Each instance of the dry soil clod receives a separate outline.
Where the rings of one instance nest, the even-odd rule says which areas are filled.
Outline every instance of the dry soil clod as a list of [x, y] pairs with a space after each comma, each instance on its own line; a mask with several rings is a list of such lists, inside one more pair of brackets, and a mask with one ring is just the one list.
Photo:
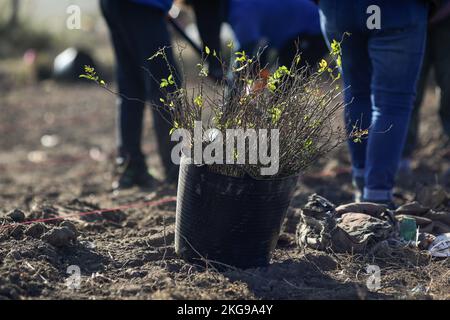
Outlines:
[[70, 228], [66, 227], [56, 227], [45, 233], [42, 237], [43, 240], [56, 247], [65, 247], [70, 245], [74, 242], [75, 242], [77, 237], [76, 235]]
[[47, 230], [47, 229], [44, 224], [40, 223], [36, 223], [29, 226], [25, 232], [25, 236], [26, 235], [33, 238], [40, 238]]
[[25, 214], [22, 210], [18, 209], [15, 209], [13, 210], [6, 215], [13, 220], [15, 222], [23, 222], [25, 219]]

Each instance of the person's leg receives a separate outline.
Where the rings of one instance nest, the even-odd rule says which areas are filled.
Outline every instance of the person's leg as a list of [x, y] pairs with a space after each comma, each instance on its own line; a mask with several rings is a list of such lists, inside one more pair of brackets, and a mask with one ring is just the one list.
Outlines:
[[[407, 137], [403, 151], [403, 161], [409, 161], [417, 145], [418, 138], [418, 134], [420, 119], [420, 109], [426, 90], [430, 70], [433, 64], [433, 61], [430, 50], [431, 51], [429, 40], [425, 50], [425, 54], [423, 60], [422, 68], [420, 74], [417, 87], [417, 91], [410, 122]], [[409, 164], [404, 169], [409, 171]]]
[[[221, 46], [220, 34], [222, 23], [227, 20], [228, 12], [229, 0], [211, 0], [207, 1], [201, 0], [191, 0], [196, 17], [196, 21], [200, 35], [204, 46], [208, 46], [212, 53], [214, 50], [220, 58]], [[207, 58], [209, 66], [209, 72], [210, 76], [217, 80], [222, 80], [223, 76], [223, 68], [219, 60], [211, 54]]]
[[127, 13], [122, 11], [122, 5], [118, 1], [112, 0], [101, 0], [101, 9], [110, 30], [111, 39], [114, 49], [116, 60], [116, 75], [118, 86], [119, 96], [117, 100], [118, 107], [117, 124], [117, 131], [118, 153], [119, 157], [125, 158], [129, 161], [143, 161], [143, 155], [141, 151], [141, 141], [145, 95], [145, 88], [143, 79], [141, 76], [141, 71], [137, 62], [136, 53], [133, 45], [130, 41], [127, 31], [122, 21]]
[[[171, 161], [171, 151], [174, 143], [170, 141], [169, 133], [173, 123], [170, 111], [160, 101], [161, 98], [165, 98], [164, 94], [161, 90], [160, 85], [161, 79], [167, 79], [171, 73], [177, 85], [180, 85], [180, 76], [177, 69], [171, 46], [171, 41], [164, 13], [158, 9], [143, 5], [135, 4], [130, 6], [129, 13], [132, 18], [124, 21], [128, 31], [128, 36], [134, 47], [137, 55], [136, 61], [139, 65], [140, 71], [140, 75], [145, 85], [146, 96], [150, 103], [153, 116], [154, 129], [158, 146], [160, 156], [165, 170], [166, 176], [170, 176], [169, 179], [175, 179], [177, 168]], [[159, 50], [163, 49], [171, 67], [168, 67], [164, 59], [160, 56], [150, 60], [148, 59]], [[163, 90], [169, 91], [177, 89], [175, 85], [171, 85]]]
[[146, 96], [145, 83], [139, 63], [139, 57], [137, 54], [136, 44], [133, 40], [129, 27], [128, 22], [133, 17], [130, 13], [129, 2], [125, 1], [105, 0], [101, 0], [101, 8], [109, 27], [116, 57], [116, 72], [119, 92], [118, 101], [117, 130], [118, 151], [117, 164], [118, 178], [113, 183], [113, 188], [128, 188], [136, 185], [142, 187], [149, 188], [154, 185], [154, 178], [149, 174], [144, 156], [141, 150], [141, 141], [143, 121], [143, 116]]
[[450, 41], [448, 41], [450, 37], [450, 17], [448, 17], [431, 28], [431, 40], [433, 48], [433, 56], [435, 63], [435, 70], [436, 80], [441, 92], [439, 113], [445, 135], [450, 139], [450, 53]]
[[415, 26], [396, 29], [387, 29], [372, 31], [369, 42], [369, 52], [373, 69], [373, 77], [371, 85], [372, 97], [372, 121], [368, 140], [365, 179], [364, 199], [376, 201], [391, 201], [395, 175], [403, 149], [414, 100], [417, 82], [424, 52], [427, 27], [424, 23]]
[[[366, 156], [367, 140], [365, 136], [360, 139], [356, 139], [354, 133], [361, 132], [368, 129], [371, 123], [371, 114], [370, 83], [372, 75], [372, 70], [367, 47], [367, 40], [366, 36], [362, 34], [353, 33], [350, 37], [345, 38], [341, 45], [342, 55], [342, 66], [341, 70], [343, 79], [344, 89], [344, 97], [346, 105], [344, 112], [344, 119], [349, 137], [348, 144], [351, 155], [353, 182], [360, 193], [364, 186], [364, 178], [366, 163]], [[326, 34], [328, 41], [342, 38], [342, 33], [331, 32]], [[357, 193], [356, 198], [361, 197]]]
[[[160, 103], [160, 98], [164, 98], [158, 84], [148, 85], [149, 91], [149, 98], [153, 115], [153, 123], [158, 145], [160, 157], [165, 171], [166, 178], [168, 182], [176, 182], [178, 175], [178, 166], [173, 163], [171, 157], [171, 152], [176, 143], [171, 141], [169, 134], [173, 126], [172, 114], [168, 108]], [[154, 61], [148, 64], [149, 71], [154, 75], [156, 79], [167, 78], [169, 75], [169, 71], [160, 63], [162, 62]], [[173, 74], [175, 82], [179, 88], [182, 81], [173, 57], [172, 51], [169, 48], [166, 52], [169, 63], [173, 66]], [[167, 91], [171, 91], [176, 90], [176, 86], [172, 85]], [[167, 32], [167, 38], [163, 41], [171, 42]]]
[[279, 61], [280, 65], [290, 66], [297, 52], [301, 53], [301, 66], [308, 65], [313, 67], [317, 66], [318, 62], [328, 53], [328, 48], [326, 43], [321, 34], [317, 35], [299, 35], [289, 41], [278, 50]]

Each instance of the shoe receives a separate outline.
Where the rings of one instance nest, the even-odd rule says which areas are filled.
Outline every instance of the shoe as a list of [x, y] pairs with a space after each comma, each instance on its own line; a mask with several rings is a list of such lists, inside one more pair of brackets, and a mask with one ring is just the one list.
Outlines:
[[154, 177], [149, 174], [147, 166], [144, 160], [132, 160], [120, 157], [116, 161], [117, 165], [117, 169], [119, 176], [117, 180], [113, 182], [113, 189], [127, 189], [136, 186], [140, 187], [145, 189], [154, 187], [156, 181]]
[[364, 186], [365, 184], [364, 177], [353, 177], [352, 182], [352, 184], [355, 190], [354, 193], [354, 201], [356, 202], [360, 202], [362, 201]]

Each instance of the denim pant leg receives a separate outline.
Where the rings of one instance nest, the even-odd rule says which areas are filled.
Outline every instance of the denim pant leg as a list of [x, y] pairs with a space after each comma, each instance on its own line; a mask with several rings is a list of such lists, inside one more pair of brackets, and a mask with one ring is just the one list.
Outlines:
[[425, 23], [409, 27], [377, 30], [371, 33], [368, 46], [373, 68], [373, 74], [371, 87], [372, 95], [372, 122], [368, 140], [367, 153], [364, 198], [375, 200], [390, 198], [396, 173], [406, 137], [410, 116], [413, 106], [417, 82], [423, 58], [427, 28]]
[[[370, 87], [370, 83], [372, 71], [367, 45], [368, 41], [367, 36], [363, 34], [353, 33], [350, 37], [346, 38], [342, 43], [341, 47], [342, 51], [342, 74], [345, 92], [344, 97], [346, 105], [344, 112], [344, 119], [346, 126], [347, 134], [351, 135], [352, 131], [357, 130], [365, 130], [370, 127], [372, 110], [371, 111]], [[365, 170], [367, 143], [367, 138], [360, 141], [355, 141], [349, 137], [348, 144], [352, 162], [354, 177], [363, 177]], [[326, 37], [328, 43], [334, 39], [340, 40], [342, 37], [342, 33], [334, 32], [326, 32]]]

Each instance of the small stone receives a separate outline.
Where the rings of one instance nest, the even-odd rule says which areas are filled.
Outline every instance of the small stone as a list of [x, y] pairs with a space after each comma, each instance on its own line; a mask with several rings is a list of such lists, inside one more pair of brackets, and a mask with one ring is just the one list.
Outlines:
[[23, 222], [25, 219], [25, 213], [19, 209], [14, 209], [14, 210], [8, 213], [7, 216], [10, 218], [15, 222]]
[[56, 247], [63, 247], [68, 246], [73, 243], [76, 239], [76, 234], [71, 230], [67, 227], [56, 227], [45, 233], [42, 237], [43, 240]]
[[26, 235], [30, 237], [38, 239], [39, 238], [47, 231], [47, 229], [44, 224], [40, 223], [35, 223], [37, 224], [30, 225], [25, 232], [25, 236]]

